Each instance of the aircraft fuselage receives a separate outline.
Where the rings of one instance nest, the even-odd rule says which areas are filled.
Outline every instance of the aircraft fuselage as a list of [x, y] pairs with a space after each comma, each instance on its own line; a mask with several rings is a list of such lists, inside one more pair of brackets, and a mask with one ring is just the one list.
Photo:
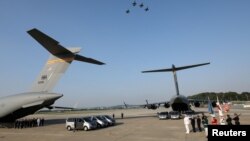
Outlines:
[[190, 110], [189, 103], [188, 99], [184, 96], [182, 95], [179, 95], [172, 97], [170, 101], [170, 104], [174, 112], [175, 111], [186, 111]]

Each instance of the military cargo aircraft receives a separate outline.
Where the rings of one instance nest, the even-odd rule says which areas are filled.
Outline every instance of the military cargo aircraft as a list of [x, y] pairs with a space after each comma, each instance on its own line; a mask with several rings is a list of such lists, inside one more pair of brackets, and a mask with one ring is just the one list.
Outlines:
[[58, 107], [53, 105], [55, 101], [63, 96], [63, 94], [56, 93], [52, 92], [52, 90], [58, 81], [72, 62], [75, 60], [94, 64], [99, 65], [103, 65], [104, 63], [91, 58], [84, 57], [76, 53], [80, 53], [80, 48], [70, 48], [68, 49], [60, 45], [58, 41], [55, 40], [35, 28], [28, 31], [27, 32], [48, 51], [51, 53], [49, 58], [41, 72], [37, 78], [30, 91], [23, 93], [12, 95], [0, 98], [0, 123], [9, 123], [13, 122], [17, 119], [34, 113], [39, 110], [43, 108], [68, 108], [66, 107]]
[[200, 104], [199, 100], [188, 99], [188, 98], [182, 95], [180, 95], [179, 90], [178, 84], [176, 71], [183, 70], [183, 69], [187, 69], [200, 66], [207, 65], [211, 63], [202, 63], [204, 64], [188, 65], [190, 66], [175, 67], [175, 65], [172, 65], [172, 68], [162, 69], [156, 70], [142, 71], [142, 73], [160, 72], [173, 72], [174, 79], [176, 91], [176, 95], [171, 98], [170, 101], [154, 103], [148, 103], [147, 99], [146, 101], [146, 105], [141, 105], [144, 106], [146, 108], [155, 110], [156, 109], [160, 106], [162, 105], [166, 108], [172, 107], [172, 110], [175, 111], [179, 111], [181, 112], [188, 111], [192, 110], [190, 108], [190, 103], [193, 103], [195, 107], [199, 107], [200, 105]]

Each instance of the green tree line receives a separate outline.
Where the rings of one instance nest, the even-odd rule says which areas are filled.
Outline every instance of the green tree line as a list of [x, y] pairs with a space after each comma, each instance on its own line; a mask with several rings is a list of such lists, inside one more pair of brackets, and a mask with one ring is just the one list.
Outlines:
[[227, 92], [223, 93], [223, 92], [218, 93], [212, 92], [203, 92], [205, 93], [201, 93], [190, 96], [187, 97], [190, 99], [202, 99], [207, 100], [209, 96], [210, 101], [211, 100], [217, 100], [217, 95], [219, 99], [221, 102], [221, 100], [226, 101], [249, 101], [250, 99], [250, 92], [244, 92], [240, 93], [234, 92]]

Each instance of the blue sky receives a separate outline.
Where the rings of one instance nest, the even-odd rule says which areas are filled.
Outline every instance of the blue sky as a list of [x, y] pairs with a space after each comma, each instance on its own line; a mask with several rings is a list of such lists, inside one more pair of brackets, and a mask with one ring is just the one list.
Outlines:
[[[140, 8], [131, 6], [132, 0], [23, 0], [0, 0], [0, 57], [1, 69], [0, 96], [5, 96], [22, 92], [28, 91], [49, 56], [48, 52], [29, 36], [26, 31], [33, 28], [37, 28], [58, 41], [65, 47], [82, 47], [80, 54], [89, 57], [105, 62], [105, 66], [100, 66], [74, 61], [56, 86], [54, 92], [64, 93], [64, 97], [57, 101], [56, 105], [72, 106], [76, 103], [81, 107], [106, 106], [120, 104], [124, 101], [131, 104], [142, 104], [147, 99], [151, 102], [163, 101], [168, 100], [176, 94], [172, 73], [159, 73], [141, 74], [142, 70], [169, 68], [174, 63], [176, 67], [180, 66], [211, 62], [210, 65], [177, 72], [178, 77], [180, 93], [186, 96], [203, 92], [225, 92], [232, 91], [240, 93], [246, 91], [250, 92], [250, 25], [250, 1], [246, 0], [135, 0], [139, 3], [143, 2], [150, 10], [146, 12]], [[132, 12], [128, 14], [124, 13], [128, 8]]]

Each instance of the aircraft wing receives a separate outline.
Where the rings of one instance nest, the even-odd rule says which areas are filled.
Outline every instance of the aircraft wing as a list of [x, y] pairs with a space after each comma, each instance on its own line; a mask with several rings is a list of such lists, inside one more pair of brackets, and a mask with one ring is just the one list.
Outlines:
[[70, 110], [77, 109], [72, 107], [68, 107], [54, 106], [49, 106], [45, 108], [52, 109], [63, 109]]
[[[208, 104], [209, 102], [209, 100], [207, 99], [188, 99], [190, 105], [191, 105], [195, 107], [200, 107], [202, 103], [203, 104]], [[210, 100], [210, 101], [212, 105], [212, 107], [216, 107], [217, 106], [216, 102], [218, 102], [214, 100]]]
[[124, 102], [125, 107], [128, 108], [146, 108], [155, 110], [156, 109], [160, 107], [161, 106], [163, 106], [167, 108], [170, 107], [169, 102], [160, 102], [152, 103], [148, 103], [147, 99], [146, 101], [146, 104], [140, 104], [136, 105], [132, 104], [134, 105], [128, 104], [127, 104]]
[[124, 102], [124, 107], [127, 108], [144, 108], [144, 105], [143, 105], [137, 104], [139, 105], [135, 104], [128, 104]]

